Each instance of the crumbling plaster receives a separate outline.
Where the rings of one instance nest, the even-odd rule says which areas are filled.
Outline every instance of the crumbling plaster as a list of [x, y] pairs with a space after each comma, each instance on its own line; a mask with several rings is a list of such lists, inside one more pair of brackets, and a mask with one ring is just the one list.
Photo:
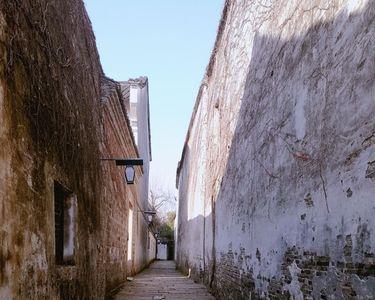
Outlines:
[[334, 294], [337, 298], [352, 297], [372, 297], [375, 272], [374, 258], [375, 244], [373, 215], [375, 188], [372, 167], [375, 156], [374, 52], [374, 1], [226, 1], [214, 51], [198, 96], [177, 175], [179, 194], [177, 260], [182, 269], [190, 269], [210, 286], [220, 299], [246, 299], [250, 294], [256, 297], [325, 297]]

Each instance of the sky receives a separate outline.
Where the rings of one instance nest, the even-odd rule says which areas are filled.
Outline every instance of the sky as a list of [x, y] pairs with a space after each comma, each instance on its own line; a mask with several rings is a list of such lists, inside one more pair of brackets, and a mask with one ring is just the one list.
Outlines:
[[106, 76], [118, 81], [122, 81], [146, 75], [149, 79], [149, 89], [152, 153], [150, 187], [174, 192], [176, 168], [181, 155], [185, 138], [198, 90], [213, 48], [224, 2], [223, 0], [145, 0], [141, 1], [119, 0], [84, 0], [94, 31], [102, 65]]

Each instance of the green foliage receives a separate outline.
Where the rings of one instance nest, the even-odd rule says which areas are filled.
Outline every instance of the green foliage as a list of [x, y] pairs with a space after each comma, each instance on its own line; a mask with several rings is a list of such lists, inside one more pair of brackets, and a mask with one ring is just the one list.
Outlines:
[[176, 215], [177, 214], [173, 211], [169, 211], [171, 212], [167, 212], [166, 216], [161, 218], [159, 216], [158, 221], [158, 223], [156, 227], [158, 232], [159, 232], [160, 236], [159, 236], [161, 240], [174, 240], [174, 222]]

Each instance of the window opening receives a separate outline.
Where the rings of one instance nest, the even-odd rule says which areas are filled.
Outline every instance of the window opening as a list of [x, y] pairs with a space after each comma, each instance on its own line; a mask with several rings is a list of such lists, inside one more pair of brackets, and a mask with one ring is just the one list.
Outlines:
[[76, 195], [71, 192], [56, 181], [54, 184], [54, 202], [55, 224], [55, 253], [56, 263], [62, 265], [75, 265], [75, 260], [74, 258], [75, 254], [76, 223], [77, 201]]
[[129, 207], [128, 220], [128, 260], [132, 260], [132, 246], [133, 240], [132, 242], [133, 236], [133, 210], [132, 206]]

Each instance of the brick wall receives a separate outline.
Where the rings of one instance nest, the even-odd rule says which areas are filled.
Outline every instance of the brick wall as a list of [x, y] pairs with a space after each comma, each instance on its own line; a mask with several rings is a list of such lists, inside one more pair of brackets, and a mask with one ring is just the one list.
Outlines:
[[[103, 163], [108, 184], [105, 185], [106, 193], [103, 204], [108, 208], [107, 219], [104, 223], [107, 229], [107, 271], [112, 282], [109, 286], [113, 287], [125, 280], [127, 275], [133, 275], [141, 270], [145, 267], [155, 258], [155, 254], [150, 255], [148, 249], [147, 239], [150, 232], [147, 221], [142, 213], [148, 210], [147, 203], [140, 196], [140, 190], [139, 188], [141, 180], [148, 180], [148, 174], [144, 174], [144, 168], [136, 167], [136, 179], [134, 185], [126, 185], [124, 178], [124, 168], [120, 167], [116, 167], [114, 163]], [[107, 78], [102, 81], [103, 130], [102, 151], [102, 157], [116, 157], [135, 158], [140, 157], [131, 128], [130, 123], [123, 99], [120, 84]], [[132, 260], [129, 261], [127, 252], [128, 234], [128, 217], [129, 207], [133, 208], [133, 217]]]
[[[104, 249], [103, 249], [106, 259], [105, 264], [107, 284], [106, 287], [108, 292], [126, 280], [126, 276], [132, 274], [132, 265], [128, 265], [128, 221], [129, 205], [131, 205], [136, 213], [138, 197], [137, 190], [137, 184], [142, 172], [141, 167], [136, 167], [136, 181], [134, 185], [126, 185], [124, 177], [124, 167], [116, 166], [113, 161], [102, 161], [103, 174], [105, 179], [103, 183], [104, 187], [103, 207], [102, 212], [104, 228]], [[118, 83], [107, 78], [102, 79], [102, 95], [101, 99], [102, 121], [102, 143], [101, 156], [104, 158], [133, 158], [138, 157], [138, 153], [123, 104]], [[133, 230], [134, 235], [139, 233]], [[133, 220], [136, 222], [136, 214]]]
[[[133, 203], [135, 209], [138, 195], [135, 187], [125, 185], [122, 169], [109, 162], [101, 162], [103, 156], [137, 157], [137, 151], [126, 116], [119, 97], [118, 85], [104, 78], [97, 51], [91, 25], [82, 1], [0, 1], [0, 139], [2, 146], [0, 150], [0, 299], [100, 299], [132, 272], [127, 257], [127, 218], [129, 203]], [[55, 248], [54, 181], [58, 181], [77, 196], [77, 216], [75, 250], [75, 266], [56, 265]], [[141, 170], [137, 168], [137, 178], [141, 177]], [[147, 258], [144, 254], [142, 264], [146, 264]]]
[[269, 298], [273, 299], [288, 298], [371, 298], [375, 295], [374, 286], [375, 279], [373, 257], [375, 249], [373, 213], [373, 196], [375, 192], [373, 179], [374, 143], [374, 72], [373, 36], [374, 1], [226, 1], [215, 47], [197, 99], [177, 175], [179, 194], [177, 257], [179, 266], [207, 284], [220, 299]]

